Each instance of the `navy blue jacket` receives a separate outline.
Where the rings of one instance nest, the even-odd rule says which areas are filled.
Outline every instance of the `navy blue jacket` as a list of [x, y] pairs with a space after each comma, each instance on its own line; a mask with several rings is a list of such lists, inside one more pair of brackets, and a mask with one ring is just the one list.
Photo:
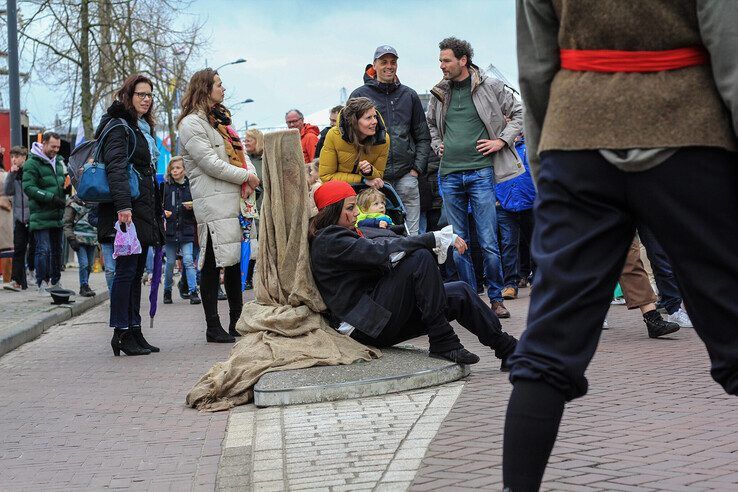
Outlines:
[[390, 136], [390, 147], [387, 164], [383, 176], [386, 180], [398, 180], [414, 169], [420, 174], [425, 174], [428, 158], [431, 152], [431, 137], [427, 122], [419, 96], [414, 90], [402, 84], [398, 81], [390, 84], [380, 83], [376, 79], [365, 76], [365, 84], [352, 92], [350, 97], [367, 97], [373, 101], [384, 120], [385, 125]]
[[167, 243], [173, 242], [184, 243], [195, 241], [196, 229], [196, 220], [192, 209], [187, 209], [183, 206], [183, 202], [192, 202], [192, 198], [190, 190], [189, 180], [186, 176], [182, 185], [172, 180], [165, 182], [163, 189], [163, 209], [172, 213], [170, 217], [166, 218], [166, 230], [165, 234]]
[[516, 144], [516, 149], [524, 165], [526, 172], [514, 178], [495, 185], [496, 198], [499, 203], [501, 208], [510, 212], [518, 212], [531, 209], [536, 196], [536, 192], [531, 175], [527, 157], [527, 152], [524, 139], [521, 138]]

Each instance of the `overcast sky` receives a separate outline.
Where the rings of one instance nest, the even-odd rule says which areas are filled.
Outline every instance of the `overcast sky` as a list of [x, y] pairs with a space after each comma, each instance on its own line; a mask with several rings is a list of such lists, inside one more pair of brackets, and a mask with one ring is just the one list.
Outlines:
[[[414, 0], [375, 0], [364, 2], [328, 0], [195, 0], [191, 14], [206, 21], [206, 37], [209, 42], [199, 63], [214, 67], [243, 57], [248, 62], [220, 69], [227, 95], [226, 105], [250, 98], [256, 101], [233, 109], [234, 125], [241, 130], [247, 120], [261, 127], [284, 126], [284, 112], [294, 107], [307, 115], [339, 103], [340, 89], [345, 86], [349, 93], [361, 84], [364, 66], [372, 61], [373, 50], [380, 44], [390, 44], [399, 51], [398, 75], [402, 83], [423, 94], [442, 78], [438, 63], [438, 41], [452, 35], [468, 40], [475, 50], [474, 62], [483, 68], [492, 63], [517, 86], [515, 46], [514, 0], [460, 0], [456, 1]], [[52, 125], [56, 112], [67, 114], [52, 90], [44, 86], [37, 76], [22, 90], [23, 106], [29, 109], [32, 124]]]

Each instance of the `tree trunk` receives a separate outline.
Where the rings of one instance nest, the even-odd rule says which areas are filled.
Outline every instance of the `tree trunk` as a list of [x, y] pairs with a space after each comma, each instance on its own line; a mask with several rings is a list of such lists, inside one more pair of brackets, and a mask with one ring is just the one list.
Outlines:
[[81, 79], [80, 86], [80, 100], [81, 116], [86, 140], [94, 137], [93, 118], [94, 105], [92, 101], [91, 80], [90, 51], [90, 44], [89, 33], [90, 29], [89, 6], [89, 0], [80, 0], [80, 29], [81, 27], [79, 50]]

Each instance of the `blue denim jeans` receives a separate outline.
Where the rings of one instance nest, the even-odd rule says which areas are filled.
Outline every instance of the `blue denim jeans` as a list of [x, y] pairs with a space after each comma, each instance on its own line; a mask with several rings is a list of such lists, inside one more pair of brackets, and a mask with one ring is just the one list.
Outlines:
[[[495, 195], [493, 169], [490, 167], [477, 170], [458, 172], [440, 177], [445, 211], [449, 222], [456, 233], [470, 244], [468, 214], [469, 206], [477, 228], [477, 235], [482, 254], [488, 296], [491, 301], [502, 301], [503, 273], [497, 239], [497, 216], [495, 206]], [[468, 250], [461, 256], [454, 250], [454, 258], [461, 278], [476, 290], [476, 283], [470, 251]]]
[[142, 246], [142, 253], [125, 256], [119, 256], [116, 260], [116, 269], [110, 295], [110, 327], [124, 329], [134, 326], [141, 326], [140, 306], [141, 302], [142, 286], [141, 281], [146, 263], [148, 246]]
[[56, 284], [60, 281], [61, 269], [62, 237], [62, 228], [51, 228], [49, 229], [41, 229], [33, 231], [36, 244], [35, 257], [34, 261], [36, 269], [36, 283], [40, 286], [43, 281], [47, 281], [51, 285]]
[[92, 245], [82, 244], [77, 254], [79, 269], [79, 279], [80, 287], [84, 285], [88, 285], [90, 275], [94, 261], [96, 246]]
[[197, 273], [194, 261], [194, 256], [193, 252], [194, 246], [194, 242], [188, 242], [180, 244], [176, 242], [167, 242], [165, 246], [166, 264], [164, 286], [164, 291], [171, 291], [173, 286], [173, 273], [177, 255], [178, 248], [182, 256], [182, 262], [187, 281], [188, 287], [191, 293], [196, 290], [197, 284]]
[[100, 243], [104, 265], [104, 269], [108, 291], [111, 292], [115, 271], [116, 261], [113, 257], [114, 245], [113, 243]]

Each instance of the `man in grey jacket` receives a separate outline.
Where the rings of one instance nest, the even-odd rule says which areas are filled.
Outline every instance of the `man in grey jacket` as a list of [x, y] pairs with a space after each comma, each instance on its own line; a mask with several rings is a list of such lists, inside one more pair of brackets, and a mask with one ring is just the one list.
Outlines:
[[18, 291], [27, 289], [26, 258], [28, 258], [29, 271], [33, 271], [33, 238], [29, 228], [29, 220], [30, 216], [28, 198], [22, 190], [22, 167], [27, 158], [28, 151], [25, 147], [15, 146], [10, 150], [11, 164], [10, 171], [6, 177], [3, 191], [4, 195], [12, 198], [13, 206], [13, 219], [14, 223], [13, 232], [14, 247], [11, 282], [4, 286], [4, 290]]
[[364, 78], [365, 84], [352, 92], [350, 97], [367, 97], [376, 104], [390, 135], [390, 149], [383, 180], [392, 186], [399, 194], [407, 214], [407, 226], [410, 235], [417, 235], [419, 231], [420, 207], [420, 198], [418, 184], [418, 176], [425, 173], [430, 152], [430, 135], [418, 94], [412, 89], [400, 83], [396, 75], [398, 54], [394, 48], [386, 44], [375, 49], [373, 65], [368, 67]]
[[[502, 295], [503, 277], [497, 235], [497, 222], [495, 206], [495, 183], [511, 179], [526, 172], [513, 144], [522, 129], [523, 119], [521, 105], [499, 80], [488, 77], [472, 63], [473, 50], [468, 42], [452, 37], [440, 42], [440, 67], [444, 75], [444, 79], [431, 90], [433, 97], [429, 103], [427, 119], [432, 139], [431, 146], [442, 159], [440, 166], [440, 190], [444, 200], [444, 208], [455, 233], [470, 243], [468, 212], [471, 208], [483, 257], [484, 269], [491, 306], [498, 318], [509, 318], [511, 313], [504, 307]], [[470, 251], [461, 255], [454, 253], [455, 260], [461, 279], [476, 289], [476, 281]]]

